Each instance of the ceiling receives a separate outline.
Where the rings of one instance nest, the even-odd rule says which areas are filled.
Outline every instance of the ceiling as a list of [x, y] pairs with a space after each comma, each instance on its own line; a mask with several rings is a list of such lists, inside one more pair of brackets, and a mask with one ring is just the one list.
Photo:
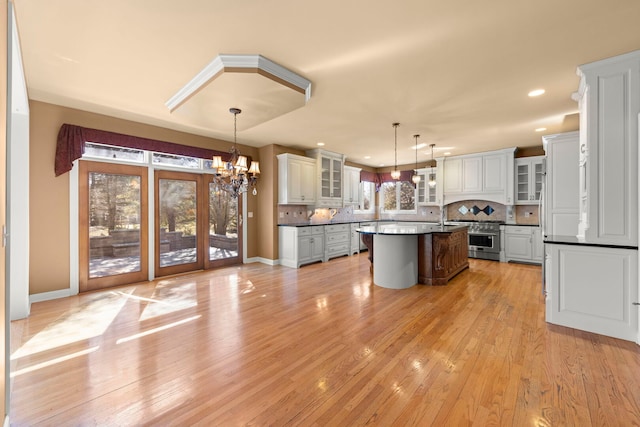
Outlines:
[[[577, 104], [569, 97], [578, 88], [577, 65], [640, 49], [640, 1], [634, 0], [495, 0], [487, 2], [414, 0], [400, 2], [328, 0], [310, 3], [288, 0], [253, 1], [183, 0], [14, 0], [29, 98], [41, 101], [231, 141], [234, 123], [228, 107], [240, 107], [244, 112], [238, 116], [238, 143], [258, 147], [275, 143], [300, 149], [314, 148], [322, 141], [325, 149], [346, 154], [348, 161], [374, 167], [394, 165], [394, 122], [398, 122], [398, 165], [414, 163], [414, 134], [420, 134], [419, 143], [435, 144], [435, 158], [447, 152], [453, 155], [517, 146], [522, 147], [541, 145], [541, 135], [577, 129]], [[258, 54], [311, 81], [311, 98], [306, 102], [293, 98], [290, 109], [281, 106], [291, 94], [262, 75], [226, 72], [172, 112], [165, 103], [220, 54]], [[431, 150], [427, 147], [418, 151], [418, 162], [430, 160]], [[530, 99], [527, 92], [544, 87], [546, 94]], [[208, 102], [205, 92], [225, 96], [217, 102]]]

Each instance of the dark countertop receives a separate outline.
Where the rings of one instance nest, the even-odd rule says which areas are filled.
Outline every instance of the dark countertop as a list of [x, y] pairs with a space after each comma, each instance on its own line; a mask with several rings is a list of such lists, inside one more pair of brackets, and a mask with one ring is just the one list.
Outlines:
[[539, 227], [539, 224], [504, 224], [507, 226], [527, 227]]
[[582, 246], [597, 247], [610, 248], [629, 249], [636, 250], [639, 248], [636, 246], [623, 246], [617, 245], [596, 243], [586, 242], [579, 240], [576, 236], [566, 235], [548, 235], [543, 237], [543, 242], [546, 244], [558, 244], [569, 245]]
[[345, 224], [360, 223], [400, 223], [404, 222], [409, 223], [424, 223], [434, 225], [440, 225], [436, 222], [418, 221], [414, 221], [406, 220], [408, 221], [396, 220], [387, 220], [389, 219], [379, 220], [370, 219], [368, 220], [334, 220], [322, 222], [310, 221], [304, 223], [282, 224], [278, 224], [278, 226], [283, 227], [301, 227], [323, 225]]
[[360, 227], [356, 231], [363, 234], [399, 235], [415, 235], [439, 233], [449, 233], [467, 228], [467, 225], [450, 225], [428, 224], [420, 224], [406, 225], [395, 223], [389, 224], [378, 224], [375, 226]]

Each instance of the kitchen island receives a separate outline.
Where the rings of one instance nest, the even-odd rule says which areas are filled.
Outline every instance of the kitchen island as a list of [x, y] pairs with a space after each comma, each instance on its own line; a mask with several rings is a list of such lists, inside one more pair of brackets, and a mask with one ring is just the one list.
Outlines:
[[400, 289], [411, 287], [417, 283], [432, 285], [444, 285], [457, 274], [468, 267], [468, 245], [467, 226], [457, 225], [450, 226], [436, 224], [414, 223], [405, 224], [401, 223], [379, 224], [368, 227], [361, 227], [357, 229], [369, 251], [369, 259], [372, 263], [373, 281], [376, 285], [387, 288]]

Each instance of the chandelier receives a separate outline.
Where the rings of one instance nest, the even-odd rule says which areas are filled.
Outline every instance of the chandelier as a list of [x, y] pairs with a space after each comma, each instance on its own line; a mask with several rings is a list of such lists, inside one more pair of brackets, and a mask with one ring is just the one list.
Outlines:
[[392, 179], [397, 180], [400, 178], [401, 174], [399, 170], [397, 168], [397, 128], [399, 125], [399, 123], [393, 123], [392, 126], [394, 127], [394, 131], [395, 137], [394, 136], [395, 144], [395, 154], [394, 169], [391, 173], [391, 175]]
[[240, 152], [236, 145], [237, 139], [237, 115], [241, 113], [240, 108], [230, 108], [230, 113], [234, 114], [234, 137], [233, 144], [230, 150], [230, 157], [229, 161], [223, 161], [221, 156], [213, 156], [211, 168], [216, 170], [214, 177], [215, 184], [221, 189], [227, 192], [233, 197], [237, 197], [251, 187], [253, 195], [257, 195], [257, 190], [256, 186], [259, 173], [259, 162], [255, 161], [251, 161], [250, 167], [247, 169], [247, 157], [240, 155]]
[[418, 139], [421, 135], [417, 134], [415, 136], [414, 134], [415, 141], [415, 145], [414, 150], [415, 148], [415, 167], [414, 174], [412, 177], [412, 182], [417, 185], [421, 180], [421, 178], [419, 174], [418, 173], [417, 159], [418, 149]]

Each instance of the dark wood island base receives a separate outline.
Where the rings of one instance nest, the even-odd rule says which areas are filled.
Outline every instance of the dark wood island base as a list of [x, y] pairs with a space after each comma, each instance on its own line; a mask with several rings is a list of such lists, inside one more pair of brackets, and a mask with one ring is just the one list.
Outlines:
[[449, 280], [462, 271], [469, 267], [468, 258], [468, 237], [467, 228], [447, 233], [437, 233], [418, 235], [418, 283], [429, 285], [446, 285]]

